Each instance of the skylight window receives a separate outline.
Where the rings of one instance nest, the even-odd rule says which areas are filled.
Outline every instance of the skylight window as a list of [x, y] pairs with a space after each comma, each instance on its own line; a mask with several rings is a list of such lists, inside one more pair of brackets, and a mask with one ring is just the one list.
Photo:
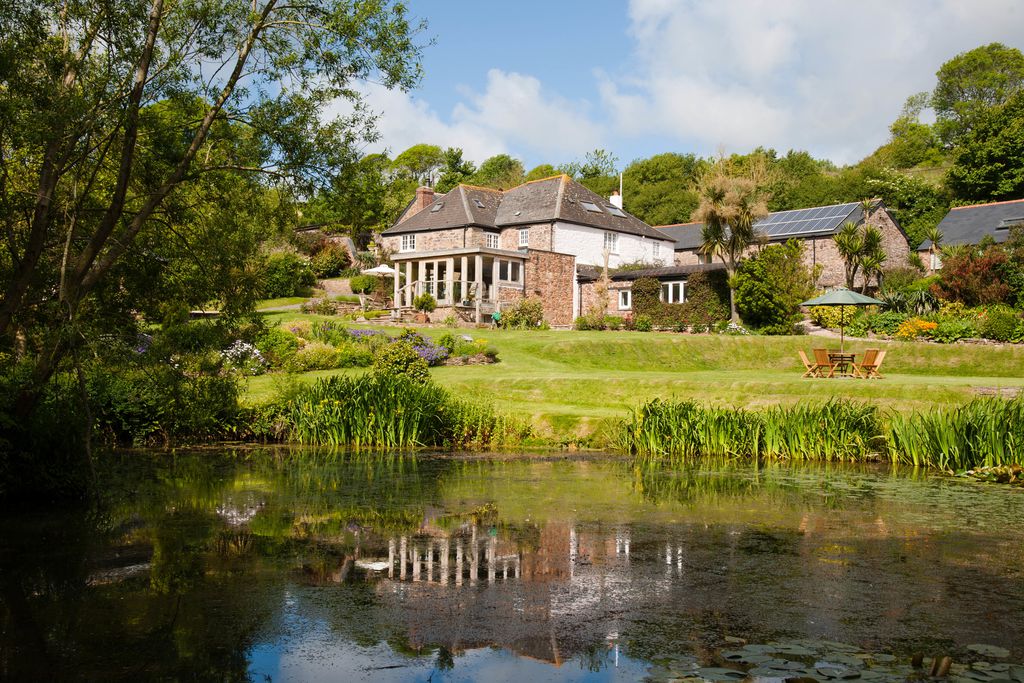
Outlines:
[[578, 203], [590, 212], [601, 213], [602, 211], [600, 207], [596, 204], [589, 201], [584, 201], [582, 200]]
[[1016, 225], [1020, 225], [1024, 224], [1024, 217], [1015, 217], [1003, 219], [996, 229], [1002, 229], [1004, 230]]
[[439, 211], [443, 208], [444, 204], [444, 202], [437, 202], [431, 209], [431, 213], [435, 213]]
[[473, 201], [476, 206], [481, 209], [485, 209], [485, 206], [482, 201], [478, 198], [474, 198]]
[[626, 217], [626, 214], [619, 208], [613, 205], [608, 205], [604, 207], [609, 213], [615, 216], [622, 217]]

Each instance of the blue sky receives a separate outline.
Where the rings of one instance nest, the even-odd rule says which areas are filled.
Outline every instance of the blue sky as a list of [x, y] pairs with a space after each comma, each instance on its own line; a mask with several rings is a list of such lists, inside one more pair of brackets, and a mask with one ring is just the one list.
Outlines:
[[683, 0], [469, 2], [461, 0], [410, 0], [410, 11], [429, 22], [424, 36], [436, 42], [424, 49], [422, 85], [411, 93], [389, 92], [368, 84], [365, 93], [370, 107], [380, 113], [381, 143], [372, 147], [397, 153], [418, 141], [464, 148], [467, 157], [478, 162], [497, 152], [513, 154], [529, 169], [538, 163], [562, 164], [600, 146], [618, 156], [621, 167], [633, 159], [667, 151], [699, 153], [745, 152], [760, 144], [784, 151], [794, 147], [840, 163], [856, 162], [886, 140], [889, 126], [908, 95], [933, 88], [936, 68], [958, 53], [995, 40], [1024, 50], [1024, 1], [1011, 0], [722, 0], [702, 2]]

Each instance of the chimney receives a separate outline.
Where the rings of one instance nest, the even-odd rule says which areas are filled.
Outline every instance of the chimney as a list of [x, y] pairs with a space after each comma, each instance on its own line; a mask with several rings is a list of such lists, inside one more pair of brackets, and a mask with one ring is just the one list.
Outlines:
[[432, 204], [435, 198], [435, 194], [432, 188], [424, 186], [420, 186], [416, 190], [415, 198], [407, 212], [401, 219], [406, 220]]
[[609, 198], [609, 203], [616, 207], [621, 209], [623, 206], [623, 198], [618, 190], [613, 190], [612, 194]]

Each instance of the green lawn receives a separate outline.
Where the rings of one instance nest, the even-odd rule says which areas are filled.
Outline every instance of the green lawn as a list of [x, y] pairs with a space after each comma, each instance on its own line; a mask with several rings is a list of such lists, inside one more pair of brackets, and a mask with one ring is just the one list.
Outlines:
[[[819, 346], [838, 347], [838, 340], [815, 337], [742, 337], [661, 333], [464, 330], [478, 338], [485, 338], [498, 349], [501, 362], [490, 366], [442, 367], [431, 370], [435, 379], [465, 399], [491, 401], [498, 409], [530, 418], [542, 432], [565, 438], [593, 433], [603, 422], [621, 417], [638, 402], [657, 397], [689, 398], [717, 404], [750, 407], [841, 397], [870, 401], [895, 410], [920, 409], [968, 401], [977, 387], [1024, 387], [1024, 346], [945, 345], [898, 342], [849, 342], [846, 349], [860, 353], [870, 345], [889, 349], [883, 368], [884, 380], [804, 379], [796, 350]], [[250, 379], [247, 399], [256, 402], [272, 397], [279, 379], [267, 376]], [[356, 370], [307, 373], [298, 377], [303, 382], [317, 378]], [[280, 314], [270, 317], [271, 322], [312, 316]], [[423, 330], [428, 336], [446, 331]]]

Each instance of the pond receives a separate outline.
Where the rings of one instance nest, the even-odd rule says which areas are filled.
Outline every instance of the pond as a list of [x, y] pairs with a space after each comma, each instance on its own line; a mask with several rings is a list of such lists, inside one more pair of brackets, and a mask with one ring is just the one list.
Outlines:
[[333, 454], [316, 450], [249, 449], [237, 451], [109, 453], [100, 462], [101, 499], [90, 512], [34, 514], [0, 520], [0, 678], [15, 680], [469, 681], [474, 680], [588, 681], [623, 680], [908, 680], [948, 666], [951, 680], [967, 683], [1024, 682], [1024, 678], [1024, 490], [936, 475], [863, 466], [702, 462], [677, 471], [641, 467], [617, 457], [451, 457]]

